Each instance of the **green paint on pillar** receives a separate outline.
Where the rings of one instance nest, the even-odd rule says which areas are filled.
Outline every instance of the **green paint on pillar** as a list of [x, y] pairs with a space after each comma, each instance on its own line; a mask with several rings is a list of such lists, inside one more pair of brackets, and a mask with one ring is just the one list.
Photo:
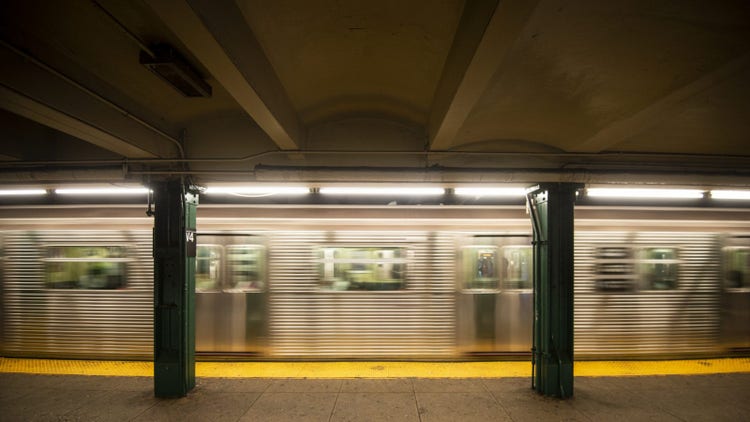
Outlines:
[[184, 397], [195, 385], [195, 233], [198, 196], [187, 192], [183, 180], [178, 179], [154, 183], [155, 213], [153, 240], [154, 274], [154, 381], [156, 397]]
[[542, 395], [564, 398], [571, 397], [573, 393], [574, 326], [573, 321], [574, 239], [574, 205], [576, 192], [583, 185], [566, 183], [550, 183], [533, 187], [528, 190], [528, 201], [534, 232], [534, 318], [532, 387]]

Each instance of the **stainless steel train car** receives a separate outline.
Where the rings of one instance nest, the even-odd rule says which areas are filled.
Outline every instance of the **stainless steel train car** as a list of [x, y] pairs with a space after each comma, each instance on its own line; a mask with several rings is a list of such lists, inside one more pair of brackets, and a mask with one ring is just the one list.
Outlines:
[[[410, 206], [200, 205], [196, 267], [196, 346], [199, 356], [244, 359], [461, 359], [528, 355], [531, 346], [532, 316], [531, 228], [523, 206]], [[750, 351], [750, 211], [745, 209], [674, 208], [581, 206], [576, 209], [575, 260], [575, 358], [716, 356]], [[75, 206], [0, 207], [0, 236], [2, 272], [1, 352], [3, 356], [149, 359], [152, 355], [153, 277], [151, 230], [153, 222], [139, 205]]]

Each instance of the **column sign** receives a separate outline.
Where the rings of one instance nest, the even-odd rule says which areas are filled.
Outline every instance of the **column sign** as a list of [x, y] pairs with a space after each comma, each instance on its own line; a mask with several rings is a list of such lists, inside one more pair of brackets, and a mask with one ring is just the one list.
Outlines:
[[186, 241], [186, 257], [196, 257], [196, 235], [195, 230], [188, 229], [185, 231]]

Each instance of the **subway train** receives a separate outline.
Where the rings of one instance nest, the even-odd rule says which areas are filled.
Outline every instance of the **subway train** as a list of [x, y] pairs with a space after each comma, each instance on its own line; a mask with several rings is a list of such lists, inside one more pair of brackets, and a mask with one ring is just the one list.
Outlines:
[[[448, 360], [528, 358], [531, 349], [533, 313], [531, 225], [523, 205], [472, 206], [266, 205], [217, 204], [198, 206], [196, 268], [196, 349], [199, 359], [317, 360], [334, 359]], [[575, 221], [575, 359], [688, 357], [746, 355], [750, 347], [750, 209], [613, 206], [577, 206]], [[2, 294], [0, 353], [8, 357], [150, 359], [153, 355], [153, 304], [152, 219], [137, 205], [0, 206], [0, 231]]]

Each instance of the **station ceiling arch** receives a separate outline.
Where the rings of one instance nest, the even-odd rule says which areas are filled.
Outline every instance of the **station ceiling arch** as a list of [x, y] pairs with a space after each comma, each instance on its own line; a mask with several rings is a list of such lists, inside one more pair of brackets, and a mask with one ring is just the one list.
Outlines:
[[0, 172], [1, 183], [101, 180], [96, 168], [130, 181], [170, 174], [189, 174], [198, 184], [225, 181], [276, 181], [359, 178], [377, 181], [384, 170], [410, 181], [462, 178], [484, 181], [522, 181], [559, 180], [750, 185], [750, 4], [741, 0], [701, 2], [628, 0], [619, 2], [543, 0], [416, 0], [412, 1], [110, 0], [11, 0], [0, 3], [0, 121], [3, 127]]

